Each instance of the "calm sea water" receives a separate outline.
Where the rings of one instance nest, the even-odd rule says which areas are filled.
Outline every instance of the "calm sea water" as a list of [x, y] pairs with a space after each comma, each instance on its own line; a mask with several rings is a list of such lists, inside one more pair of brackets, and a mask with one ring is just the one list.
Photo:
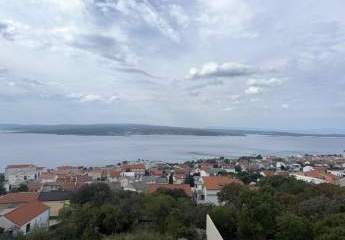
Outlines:
[[173, 136], [163, 135], [141, 136], [76, 136], [37, 134], [28, 134], [0, 133], [0, 168], [2, 171], [7, 164], [22, 163], [33, 163], [41, 166], [50, 167], [66, 164], [75, 165], [98, 166], [109, 164], [113, 164], [125, 160], [136, 160], [139, 158], [147, 160], [177, 162], [214, 156], [225, 156], [229, 157], [250, 154], [272, 154], [283, 155], [305, 153], [342, 153], [345, 149], [345, 138], [301, 137], [285, 137], [254, 135], [242, 136], [214, 136], [210, 137], [190, 136]]

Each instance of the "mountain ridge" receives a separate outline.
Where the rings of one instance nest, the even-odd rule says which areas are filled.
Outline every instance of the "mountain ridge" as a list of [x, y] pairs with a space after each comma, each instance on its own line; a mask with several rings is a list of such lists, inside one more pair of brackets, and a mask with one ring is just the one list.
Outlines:
[[68, 135], [99, 136], [119, 136], [142, 135], [183, 135], [206, 136], [236, 136], [257, 135], [280, 136], [290, 136], [301, 137], [305, 136], [318, 137], [345, 137], [345, 134], [337, 134], [331, 133], [327, 134], [313, 133], [305, 133], [285, 131], [269, 130], [252, 130], [232, 129], [202, 128], [180, 127], [159, 125], [137, 124], [127, 124], [123, 123], [113, 124], [56, 124], [52, 125], [42, 124], [0, 124], [0, 129], [10, 132], [19, 133], [34, 133], [45, 134]]

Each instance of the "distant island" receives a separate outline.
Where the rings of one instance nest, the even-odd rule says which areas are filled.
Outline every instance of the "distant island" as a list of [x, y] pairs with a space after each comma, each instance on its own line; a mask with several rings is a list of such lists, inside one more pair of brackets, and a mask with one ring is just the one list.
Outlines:
[[72, 124], [50, 125], [28, 125], [6, 124], [0, 125], [0, 130], [16, 133], [27, 133], [44, 134], [67, 135], [98, 136], [120, 136], [143, 135], [178, 135], [201, 136], [236, 136], [257, 135], [280, 136], [287, 136], [302, 137], [306, 136], [317, 137], [345, 137], [345, 134], [332, 134], [303, 133], [280, 131], [249, 130], [223, 129], [188, 128], [184, 127], [159, 126], [155, 125], [133, 124], [98, 124], [76, 125]]

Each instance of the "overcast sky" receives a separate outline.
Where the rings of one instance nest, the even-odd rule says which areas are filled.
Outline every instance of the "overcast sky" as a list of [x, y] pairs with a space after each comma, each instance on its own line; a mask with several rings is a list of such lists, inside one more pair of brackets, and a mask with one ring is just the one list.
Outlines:
[[286, 129], [345, 129], [345, 2], [341, 0], [292, 0], [286, 1], [266, 0], [48, 0], [0, 0], [0, 123], [135, 123], [203, 127], [236, 127]]

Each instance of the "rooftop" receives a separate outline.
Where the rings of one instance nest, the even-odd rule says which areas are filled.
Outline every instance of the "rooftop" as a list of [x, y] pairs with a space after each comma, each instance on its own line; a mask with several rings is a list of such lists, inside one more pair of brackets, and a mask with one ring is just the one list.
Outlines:
[[45, 211], [49, 209], [49, 207], [40, 202], [36, 201], [28, 203], [24, 204], [23, 204], [18, 207], [12, 211], [4, 215], [4, 216], [12, 222], [19, 226], [21, 226], [28, 222], [39, 215]]
[[208, 176], [206, 177], [202, 177], [206, 189], [211, 190], [219, 190], [223, 188], [226, 185], [234, 183], [239, 184], [243, 184], [240, 180], [233, 178], [222, 176]]
[[24, 168], [30, 168], [35, 167], [34, 165], [30, 164], [17, 164], [13, 165], [9, 165], [5, 168], [8, 169]]
[[19, 192], [17, 193], [9, 193], [5, 195], [0, 197], [0, 204], [11, 204], [15, 203], [17, 204], [22, 203], [26, 203], [31, 202], [37, 200], [38, 196], [38, 193], [32, 192]]
[[61, 191], [55, 191], [51, 192], [41, 192], [39, 195], [38, 200], [41, 201], [62, 201], [69, 200], [71, 197], [71, 192]]

